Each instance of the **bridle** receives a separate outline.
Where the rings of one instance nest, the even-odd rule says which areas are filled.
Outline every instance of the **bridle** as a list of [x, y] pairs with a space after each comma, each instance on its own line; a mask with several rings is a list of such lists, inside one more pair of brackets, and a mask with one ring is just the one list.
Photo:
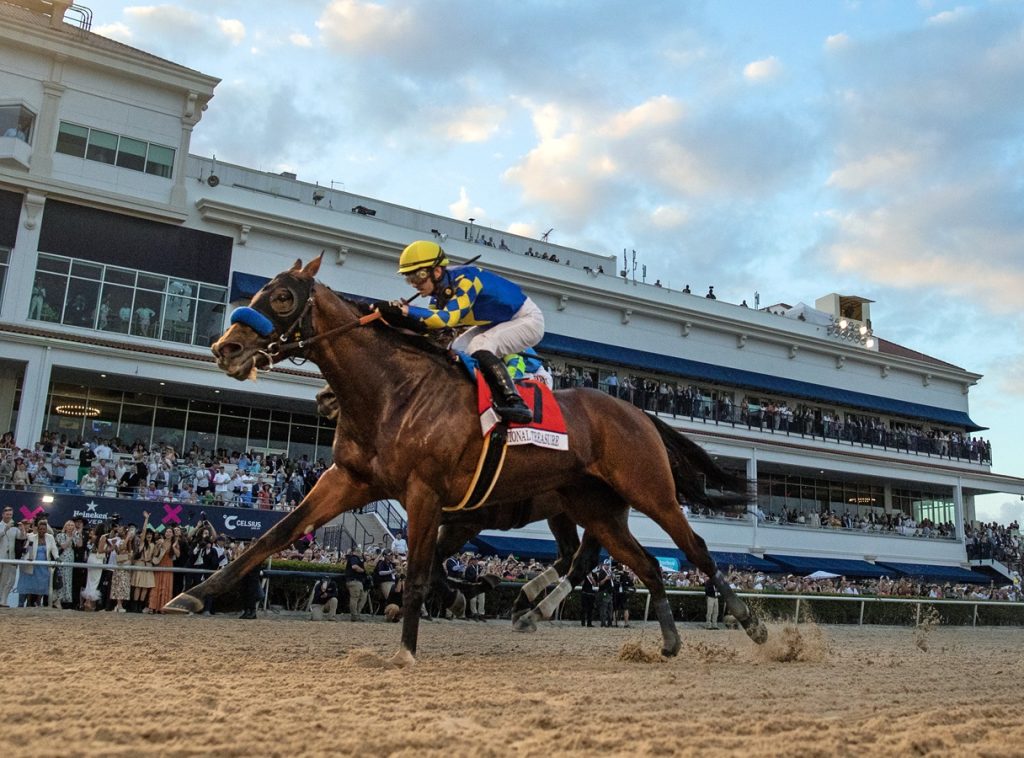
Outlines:
[[310, 334], [313, 325], [306, 323], [314, 305], [314, 281], [310, 280], [304, 304], [296, 317], [285, 328], [278, 328], [281, 319], [275, 312], [268, 313], [259, 307], [248, 306], [235, 309], [231, 314], [230, 323], [240, 323], [252, 329], [262, 337], [268, 337], [276, 332], [278, 336], [261, 349], [257, 350], [253, 365], [257, 371], [270, 371], [275, 363], [286, 358], [299, 366], [308, 359], [304, 352], [311, 346], [329, 337], [336, 337], [381, 318], [379, 312], [375, 311], [319, 334]]

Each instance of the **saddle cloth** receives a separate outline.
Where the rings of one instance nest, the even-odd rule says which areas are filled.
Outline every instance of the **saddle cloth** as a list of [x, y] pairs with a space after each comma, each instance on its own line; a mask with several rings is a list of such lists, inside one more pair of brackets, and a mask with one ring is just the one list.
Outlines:
[[[568, 450], [568, 435], [563, 415], [551, 390], [541, 381], [529, 379], [516, 382], [520, 395], [533, 414], [533, 419], [528, 425], [509, 424], [507, 444], [512, 445], [532, 444], [541, 447], [558, 450]], [[492, 404], [492, 393], [480, 371], [475, 372], [478, 397], [478, 409], [482, 434], [485, 438], [500, 420]]]

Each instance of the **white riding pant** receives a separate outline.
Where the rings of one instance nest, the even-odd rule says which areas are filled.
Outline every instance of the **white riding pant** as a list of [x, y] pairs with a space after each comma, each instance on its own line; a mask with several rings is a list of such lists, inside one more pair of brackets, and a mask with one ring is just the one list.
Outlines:
[[544, 318], [542, 310], [528, 297], [510, 321], [489, 325], [472, 327], [452, 342], [452, 348], [471, 355], [478, 350], [488, 350], [500, 359], [538, 344], [544, 335]]

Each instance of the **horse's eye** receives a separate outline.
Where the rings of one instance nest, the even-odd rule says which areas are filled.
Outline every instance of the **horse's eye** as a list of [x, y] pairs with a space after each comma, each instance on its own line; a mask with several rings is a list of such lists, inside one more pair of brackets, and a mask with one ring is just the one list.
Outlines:
[[271, 306], [275, 312], [283, 314], [287, 313], [291, 310], [294, 301], [292, 293], [286, 290], [275, 294], [271, 299]]

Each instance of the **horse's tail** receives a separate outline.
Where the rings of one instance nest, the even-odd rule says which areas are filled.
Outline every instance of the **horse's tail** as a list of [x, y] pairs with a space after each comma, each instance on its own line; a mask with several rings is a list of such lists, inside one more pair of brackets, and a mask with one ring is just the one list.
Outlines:
[[703, 448], [656, 416], [647, 414], [659, 433], [668, 454], [673, 478], [679, 495], [687, 502], [719, 509], [740, 510], [754, 499], [754, 487], [744, 477], [730, 473], [718, 465]]

